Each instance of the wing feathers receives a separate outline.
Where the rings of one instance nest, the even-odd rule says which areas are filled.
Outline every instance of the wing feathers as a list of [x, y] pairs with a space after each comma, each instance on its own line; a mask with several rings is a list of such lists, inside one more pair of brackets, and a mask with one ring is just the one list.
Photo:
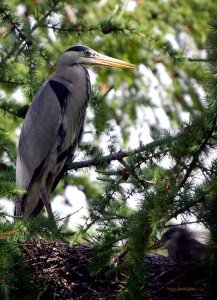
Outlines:
[[66, 170], [69, 163], [73, 156], [82, 135], [84, 118], [89, 97], [90, 87], [88, 72], [83, 66], [75, 65], [71, 71], [72, 78], [66, 80], [59, 76], [52, 77], [41, 87], [27, 113], [20, 136], [18, 150], [16, 172], [16, 182], [18, 186], [27, 190], [27, 195], [23, 202], [23, 213], [25, 217], [38, 214], [43, 206], [41, 199], [41, 194], [45, 189], [49, 193], [51, 188], [53, 191]]

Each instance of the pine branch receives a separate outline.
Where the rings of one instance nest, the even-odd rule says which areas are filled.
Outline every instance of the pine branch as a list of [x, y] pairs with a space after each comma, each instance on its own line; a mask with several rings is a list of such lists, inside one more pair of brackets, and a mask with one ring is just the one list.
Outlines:
[[4, 150], [5, 152], [8, 156], [9, 157], [11, 162], [15, 165], [16, 163], [16, 161], [14, 157], [11, 156], [13, 155], [11, 155], [9, 150], [8, 149], [5, 145], [1, 144], [0, 146], [0, 150], [2, 147], [3, 152]]
[[188, 61], [193, 62], [206, 62], [206, 63], [210, 61], [209, 59], [195, 58], [188, 58]]
[[145, 191], [147, 188], [147, 182], [145, 182], [145, 180], [139, 178], [133, 165], [128, 164], [122, 160], [121, 159], [121, 163], [125, 168], [129, 174], [128, 176], [130, 175], [134, 177], [136, 180], [144, 189]]
[[178, 209], [174, 212], [170, 213], [167, 217], [162, 219], [161, 222], [165, 223], [164, 224], [174, 218], [175, 218], [179, 217], [177, 216], [184, 213], [188, 211], [189, 211], [189, 209], [195, 206], [200, 203], [203, 203], [205, 200], [205, 194], [201, 195], [198, 199], [197, 197], [195, 200], [185, 204], [186, 205], [182, 208]]
[[2, 239], [6, 238], [10, 235], [18, 234], [19, 231], [20, 233], [20, 229], [15, 229], [7, 232], [1, 233], [0, 234], [0, 239]]
[[120, 151], [115, 153], [109, 154], [111, 155], [102, 156], [101, 158], [93, 159], [88, 160], [79, 162], [74, 162], [69, 165], [68, 170], [70, 170], [72, 169], [77, 171], [78, 169], [83, 168], [95, 167], [97, 168], [101, 166], [102, 165], [111, 163], [111, 161], [116, 160], [120, 160], [130, 155], [132, 155], [132, 152], [122, 151], [122, 150]]
[[[72, 169], [77, 171], [78, 169], [83, 168], [91, 167], [95, 167], [99, 168], [100, 167], [104, 164], [109, 164], [111, 161], [116, 160], [122, 160], [122, 159], [127, 157], [132, 156], [132, 157], [136, 155], [144, 152], [147, 151], [147, 156], [142, 158], [140, 163], [143, 163], [154, 158], [157, 158], [159, 154], [160, 156], [161, 150], [159, 150], [159, 149], [150, 153], [151, 148], [152, 149], [156, 149], [161, 146], [169, 144], [172, 142], [174, 137], [170, 136], [165, 136], [167, 137], [162, 138], [157, 141], [154, 141], [146, 145], [141, 146], [138, 148], [132, 151], [122, 151], [122, 150], [115, 153], [113, 153], [109, 155], [98, 157], [96, 159], [92, 159], [85, 161], [79, 162], [75, 162], [71, 163], [68, 167], [68, 171]], [[178, 135], [174, 138], [178, 138], [179, 136]]]
[[17, 17], [14, 16], [9, 8], [5, 3], [4, 0], [0, 8], [0, 14], [2, 17], [2, 22], [6, 22], [11, 26], [11, 30], [12, 34], [13, 32], [17, 34], [17, 35], [24, 43], [24, 44], [28, 46], [32, 45], [32, 41], [26, 34], [26, 33], [22, 27], [20, 22], [19, 22]]
[[0, 99], [0, 110], [1, 108], [4, 112], [9, 114], [15, 117], [24, 118], [28, 110], [29, 106], [30, 105], [23, 105], [21, 106], [15, 102], [8, 100], [10, 101], [3, 100], [2, 102]]
[[122, 32], [120, 33], [126, 32], [135, 33], [138, 31], [135, 29], [130, 27], [124, 26], [109, 25], [101, 23], [102, 24], [97, 25], [87, 26], [84, 24], [78, 24], [67, 26], [61, 26], [61, 27], [57, 25], [41, 25], [41, 27], [52, 29], [55, 31], [60, 32], [65, 32], [72, 33], [70, 32], [83, 33], [88, 32], [92, 33], [97, 32], [102, 32], [103, 34], [107, 34], [115, 32]]
[[197, 221], [188, 221], [175, 224], [173, 224], [165, 225], [165, 228], [176, 227], [183, 226], [184, 225], [199, 224], [203, 224], [203, 221], [199, 220], [195, 220]]
[[18, 47], [16, 43], [15, 42], [12, 48], [9, 52], [5, 51], [5, 50], [4, 48], [4, 52], [6, 52], [6, 54], [4, 57], [1, 52], [1, 54], [2, 58], [1, 56], [1, 66], [5, 66], [7, 65], [7, 61], [12, 57], [17, 49], [17, 47]]
[[37, 29], [37, 28], [41, 26], [42, 28], [42, 26], [47, 19], [52, 13], [56, 11], [56, 8], [60, 2], [59, 0], [52, 0], [49, 10], [47, 11], [41, 19], [37, 21], [32, 28], [32, 32]]
[[198, 150], [193, 156], [193, 158], [185, 175], [183, 179], [179, 185], [178, 190], [179, 191], [184, 185], [188, 179], [191, 174], [191, 173], [194, 169], [198, 161], [200, 155], [205, 149], [209, 141], [213, 136], [215, 128], [216, 128], [216, 125], [217, 115], [213, 121], [213, 124], [211, 128], [209, 129], [208, 130], [206, 136], [200, 146]]
[[19, 86], [23, 84], [23, 82], [19, 81], [4, 80], [3, 79], [1, 80], [0, 78], [0, 83], [7, 84], [8, 85]]

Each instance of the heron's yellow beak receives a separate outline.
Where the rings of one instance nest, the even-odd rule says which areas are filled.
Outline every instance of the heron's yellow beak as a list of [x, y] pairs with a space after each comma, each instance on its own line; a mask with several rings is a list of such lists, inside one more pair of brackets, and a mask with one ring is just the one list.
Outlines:
[[136, 65], [120, 60], [107, 56], [97, 53], [95, 57], [91, 57], [90, 62], [90, 64], [94, 64], [97, 65], [113, 67], [122, 68], [127, 68], [131, 69], [136, 67]]

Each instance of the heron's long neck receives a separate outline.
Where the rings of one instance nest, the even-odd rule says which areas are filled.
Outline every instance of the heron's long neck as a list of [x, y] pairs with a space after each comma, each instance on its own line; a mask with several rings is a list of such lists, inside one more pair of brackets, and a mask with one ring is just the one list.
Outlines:
[[72, 82], [72, 83], [79, 80], [84, 80], [84, 70], [83, 72], [84, 67], [78, 64], [73, 64], [75, 65], [57, 65], [56, 71], [56, 75], [61, 78], [66, 80]]
[[61, 65], [58, 68], [58, 64], [57, 67], [55, 76], [68, 81], [73, 84], [74, 87], [81, 91], [86, 91], [86, 100], [88, 101], [90, 96], [91, 88], [89, 74], [85, 66], [81, 64], [76, 64], [69, 66], [65, 66], [65, 67]]

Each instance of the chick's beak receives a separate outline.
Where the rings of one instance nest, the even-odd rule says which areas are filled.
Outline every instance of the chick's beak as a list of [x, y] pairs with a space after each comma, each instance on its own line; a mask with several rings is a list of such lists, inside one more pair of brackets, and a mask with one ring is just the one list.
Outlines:
[[163, 249], [163, 245], [164, 246], [166, 241], [165, 240], [161, 240], [159, 241], [148, 248], [148, 250], [161, 249], [159, 248]]

